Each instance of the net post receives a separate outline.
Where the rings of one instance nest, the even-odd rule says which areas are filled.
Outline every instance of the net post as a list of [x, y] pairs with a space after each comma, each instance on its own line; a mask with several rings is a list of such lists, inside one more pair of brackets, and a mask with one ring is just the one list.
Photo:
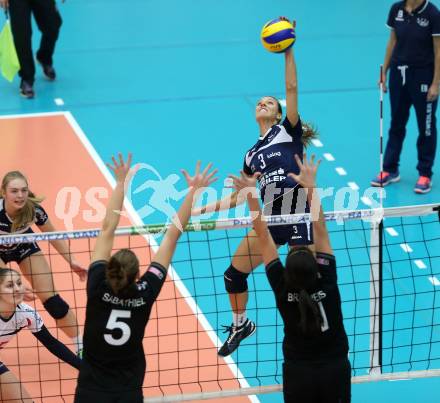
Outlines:
[[379, 193], [380, 205], [383, 206], [383, 188], [382, 184], [383, 174], [383, 108], [384, 88], [385, 82], [384, 84], [383, 73], [384, 75], [383, 65], [380, 65], [379, 91], [379, 96], [380, 94], [379, 101], [379, 155], [380, 159], [379, 164], [379, 171], [381, 187], [380, 186]]
[[383, 111], [384, 84], [384, 72], [383, 65], [380, 65], [379, 90], [379, 158], [379, 173], [380, 177], [379, 198], [381, 216], [373, 218], [371, 222], [370, 247], [370, 349], [370, 362], [369, 375], [380, 375], [382, 371], [382, 279], [383, 257], [383, 220], [384, 214], [383, 204], [384, 192], [382, 179], [383, 179]]
[[370, 362], [369, 375], [380, 375], [382, 371], [382, 277], [383, 255], [383, 219], [377, 220], [373, 219], [371, 222], [370, 245]]

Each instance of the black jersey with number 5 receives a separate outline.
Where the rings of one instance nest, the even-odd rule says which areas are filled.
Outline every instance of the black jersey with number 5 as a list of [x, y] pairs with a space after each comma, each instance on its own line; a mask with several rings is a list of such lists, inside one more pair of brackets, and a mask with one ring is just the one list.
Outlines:
[[298, 304], [298, 296], [296, 292], [287, 290], [285, 286], [284, 273], [285, 269], [278, 258], [267, 265], [266, 271], [269, 282], [275, 294], [276, 303], [284, 323], [283, 353], [286, 360], [323, 360], [346, 356], [348, 352], [348, 339], [344, 328], [340, 294], [337, 284], [336, 262], [333, 255], [317, 253], [316, 257], [318, 264], [320, 276], [317, 286], [310, 294], [311, 298], [317, 302], [321, 315], [321, 333], [316, 336], [305, 336], [299, 327], [300, 315]]
[[88, 274], [86, 318], [84, 332], [84, 353], [78, 381], [80, 387], [93, 390], [128, 390], [141, 387], [144, 379], [146, 364], [143, 346], [144, 331], [149, 318], [152, 306], [158, 296], [166, 277], [166, 269], [154, 261], [136, 284], [136, 288], [127, 296], [123, 298], [113, 293], [105, 278], [106, 261], [96, 261], [90, 265]]

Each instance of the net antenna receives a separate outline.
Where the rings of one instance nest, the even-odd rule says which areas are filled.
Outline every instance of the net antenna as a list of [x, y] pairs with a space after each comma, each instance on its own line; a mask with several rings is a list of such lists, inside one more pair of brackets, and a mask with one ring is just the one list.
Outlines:
[[379, 124], [379, 150], [380, 160], [379, 164], [380, 164], [379, 168], [380, 176], [380, 191], [379, 195], [380, 203], [380, 207], [383, 208], [383, 200], [384, 196], [383, 187], [383, 109], [384, 87], [384, 70], [383, 65], [380, 65], [380, 77], [379, 82], [380, 106], [379, 117], [380, 115]]

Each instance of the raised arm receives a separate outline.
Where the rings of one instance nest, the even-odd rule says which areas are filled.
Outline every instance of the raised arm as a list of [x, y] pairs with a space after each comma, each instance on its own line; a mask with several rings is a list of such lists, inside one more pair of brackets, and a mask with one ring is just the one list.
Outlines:
[[238, 176], [230, 175], [233, 181], [233, 185], [237, 192], [246, 196], [253, 222], [253, 227], [258, 236], [260, 251], [263, 258], [263, 261], [266, 266], [271, 262], [279, 257], [277, 248], [269, 232], [267, 224], [262, 218], [262, 211], [259, 203], [259, 199], [256, 187], [256, 183], [257, 179], [260, 174], [256, 173], [252, 176], [248, 176], [241, 170], [239, 178]]
[[191, 208], [196, 201], [197, 196], [200, 194], [199, 189], [206, 187], [216, 181], [215, 174], [217, 170], [210, 172], [211, 163], [207, 165], [200, 173], [200, 161], [197, 161], [196, 170], [194, 176], [190, 176], [186, 170], [181, 170], [187, 182], [189, 190], [184, 200], [175, 217], [173, 217], [172, 223], [166, 232], [158, 250], [152, 261], [159, 263], [167, 270], [170, 263], [176, 247], [177, 242], [180, 237], [183, 230], [187, 224], [191, 215]]
[[329, 254], [333, 254], [329, 238], [318, 190], [316, 188], [316, 174], [321, 161], [314, 162], [315, 157], [313, 154], [309, 162], [307, 160], [307, 156], [304, 152], [303, 163], [297, 154], [294, 157], [300, 169], [299, 176], [292, 173], [287, 174], [292, 177], [296, 182], [300, 184], [305, 191], [307, 191], [307, 198], [310, 206], [315, 248], [316, 252], [320, 252]]
[[116, 181], [116, 185], [108, 202], [106, 210], [106, 214], [102, 224], [102, 228], [97, 240], [92, 255], [91, 263], [98, 260], [104, 260], [108, 261], [110, 258], [114, 240], [114, 234], [120, 220], [120, 213], [123, 207], [123, 203], [125, 190], [125, 181], [130, 170], [132, 158], [131, 152], [128, 155], [127, 162], [125, 162], [121, 153], [118, 154], [118, 162], [115, 157], [112, 157], [113, 165], [107, 164], [108, 167], [113, 171]]
[[[298, 100], [297, 77], [297, 72], [295, 59], [294, 55], [293, 46], [285, 52], [285, 75], [286, 97], [286, 115], [293, 128], [297, 123], [299, 118], [298, 111]], [[295, 24], [293, 21], [293, 25], [295, 28]]]
[[234, 191], [229, 195], [218, 201], [199, 207], [192, 209], [191, 214], [192, 216], [198, 215], [226, 210], [234, 208], [239, 205], [245, 202], [247, 198], [241, 197], [240, 192]]

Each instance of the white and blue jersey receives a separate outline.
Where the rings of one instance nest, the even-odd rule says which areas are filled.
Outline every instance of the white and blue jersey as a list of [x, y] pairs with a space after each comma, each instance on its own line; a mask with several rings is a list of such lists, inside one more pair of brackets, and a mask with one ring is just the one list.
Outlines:
[[[282, 123], [272, 126], [264, 136], [260, 137], [258, 141], [245, 155], [243, 170], [248, 176], [260, 171], [259, 184], [261, 197], [263, 202], [265, 215], [274, 215], [303, 213], [308, 211], [305, 198], [298, 198], [298, 190], [300, 186], [287, 174], [291, 173], [298, 174], [299, 169], [294, 159], [295, 153], [302, 158], [304, 147], [302, 141], [303, 130], [300, 118], [294, 127], [286, 117]], [[310, 225], [300, 224], [296, 225], [268, 227], [276, 244], [282, 245], [287, 242], [291, 245], [306, 245], [312, 243], [310, 229]]]
[[28, 328], [32, 333], [36, 333], [40, 331], [43, 325], [43, 321], [40, 315], [35, 310], [25, 303], [18, 304], [14, 313], [7, 318], [0, 317], [0, 349], [3, 349], [6, 344], [18, 333], [24, 328]]
[[[15, 262], [20, 263], [25, 259], [35, 253], [41, 251], [36, 242], [31, 243], [7, 244], [0, 245], [0, 259], [2, 259], [4, 263]], [[35, 213], [33, 222], [28, 223], [17, 229], [13, 234], [30, 234], [34, 232], [31, 227], [34, 223], [38, 226], [42, 226], [48, 222], [48, 215], [41, 205], [35, 204]], [[6, 212], [5, 202], [3, 198], [0, 198], [0, 235], [7, 235], [11, 234], [13, 222]]]
[[[34, 336], [53, 354], [60, 359], [69, 364], [74, 368], [79, 369], [81, 360], [74, 354], [62, 343], [53, 337], [44, 325], [43, 321], [38, 312], [25, 303], [21, 303], [16, 306], [15, 311], [9, 316], [5, 318], [0, 315], [0, 352], [15, 336], [15, 335], [25, 328], [29, 329]], [[9, 371], [8, 367], [0, 360], [0, 375]]]

